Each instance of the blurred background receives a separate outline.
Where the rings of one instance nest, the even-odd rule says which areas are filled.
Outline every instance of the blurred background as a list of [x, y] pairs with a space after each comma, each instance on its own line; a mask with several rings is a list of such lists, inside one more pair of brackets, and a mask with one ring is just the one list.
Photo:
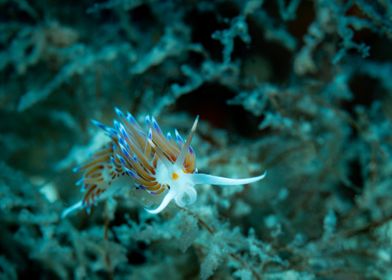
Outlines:
[[[392, 43], [392, 3], [388, 1], [291, 0], [205, 1], [110, 0], [104, 1], [0, 0], [0, 279], [156, 279], [163, 277], [174, 279], [392, 279]], [[114, 107], [131, 112], [143, 125], [146, 114], [156, 117], [164, 131], [179, 130], [182, 135], [187, 134], [196, 115], [200, 115], [200, 123], [193, 144], [198, 169], [207, 173], [234, 178], [256, 176], [267, 170], [267, 178], [252, 185], [230, 187], [198, 186], [198, 201], [187, 209], [181, 209], [173, 205], [156, 217], [145, 211], [131, 189], [99, 204], [89, 215], [82, 211], [62, 220], [60, 212], [83, 197], [75, 183], [81, 176], [71, 170], [85, 161], [109, 139], [89, 122], [94, 118], [110, 126], [115, 116]]]

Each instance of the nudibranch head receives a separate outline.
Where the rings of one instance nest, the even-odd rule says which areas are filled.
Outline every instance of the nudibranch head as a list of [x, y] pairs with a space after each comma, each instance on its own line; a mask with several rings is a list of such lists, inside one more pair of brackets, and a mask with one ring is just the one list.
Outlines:
[[198, 195], [194, 187], [197, 184], [230, 185], [248, 184], [263, 179], [266, 173], [256, 177], [241, 179], [233, 179], [198, 173], [195, 164], [195, 152], [190, 145], [198, 123], [198, 116], [195, 120], [190, 132], [185, 140], [180, 135], [176, 129], [174, 138], [168, 133], [164, 135], [155, 118], [147, 116], [145, 120], [148, 129], [144, 130], [130, 113], [125, 114], [120, 110], [115, 108], [119, 120], [114, 120], [112, 128], [94, 120], [94, 124], [105, 131], [111, 141], [92, 156], [90, 160], [76, 170], [84, 174], [76, 185], [81, 185], [84, 192], [83, 200], [67, 209], [63, 213], [63, 217], [75, 210], [83, 207], [88, 208], [95, 202], [111, 195], [121, 188], [131, 185], [143, 190], [152, 195], [165, 194], [157, 209], [146, 209], [149, 213], [157, 214], [166, 208], [173, 199], [177, 205], [181, 207], [194, 203]]

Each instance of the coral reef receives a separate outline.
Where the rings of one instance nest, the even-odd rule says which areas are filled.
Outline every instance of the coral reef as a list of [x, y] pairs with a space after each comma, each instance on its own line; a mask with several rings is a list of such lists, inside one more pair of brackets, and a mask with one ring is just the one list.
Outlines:
[[[143, 0], [59, 1], [1, 0], [0, 8], [0, 279], [13, 279], [170, 279], [392, 279], [392, 5], [390, 1], [294, 0], [161, 1]], [[199, 125], [192, 141], [197, 157], [197, 167], [202, 172], [233, 178], [254, 177], [268, 169], [268, 176], [262, 181], [249, 185], [225, 187], [197, 186], [198, 201], [185, 209], [171, 203], [161, 214], [153, 215], [144, 210], [139, 191], [130, 186], [128, 191], [101, 202], [89, 213], [79, 212], [62, 220], [61, 213], [81, 197], [72, 168], [84, 163], [107, 142], [106, 135], [89, 122], [93, 118], [109, 124], [114, 117], [114, 106], [131, 113], [141, 122], [146, 114], [156, 117], [165, 130], [177, 129], [183, 134], [187, 133], [196, 115], [200, 115]]]

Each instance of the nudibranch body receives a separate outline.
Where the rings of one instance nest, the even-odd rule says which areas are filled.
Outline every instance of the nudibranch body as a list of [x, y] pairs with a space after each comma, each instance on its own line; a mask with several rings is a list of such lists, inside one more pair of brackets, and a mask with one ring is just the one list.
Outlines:
[[125, 114], [120, 110], [116, 108], [118, 119], [113, 121], [113, 128], [96, 121], [92, 121], [95, 125], [104, 130], [111, 140], [108, 144], [94, 154], [89, 161], [75, 170], [84, 173], [76, 185], [81, 185], [84, 197], [81, 201], [63, 211], [63, 217], [80, 208], [88, 208], [97, 201], [109, 197], [123, 187], [135, 187], [154, 195], [163, 193], [164, 197], [156, 209], [145, 209], [154, 215], [165, 209], [172, 199], [180, 208], [194, 203], [197, 197], [197, 193], [194, 186], [198, 184], [227, 185], [236, 185], [253, 183], [264, 178], [266, 173], [256, 177], [238, 179], [234, 179], [198, 173], [195, 164], [195, 152], [190, 145], [198, 123], [198, 116], [195, 120], [188, 136], [184, 141], [176, 129], [174, 138], [170, 133], [164, 135], [155, 118], [146, 116], [147, 131], [144, 130], [130, 113]]

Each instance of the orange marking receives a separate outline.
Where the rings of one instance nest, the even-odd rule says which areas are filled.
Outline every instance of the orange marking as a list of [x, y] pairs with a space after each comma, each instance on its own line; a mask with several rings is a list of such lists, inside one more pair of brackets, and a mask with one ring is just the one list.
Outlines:
[[173, 180], [177, 180], [179, 177], [179, 175], [175, 172], [172, 173], [172, 178]]

